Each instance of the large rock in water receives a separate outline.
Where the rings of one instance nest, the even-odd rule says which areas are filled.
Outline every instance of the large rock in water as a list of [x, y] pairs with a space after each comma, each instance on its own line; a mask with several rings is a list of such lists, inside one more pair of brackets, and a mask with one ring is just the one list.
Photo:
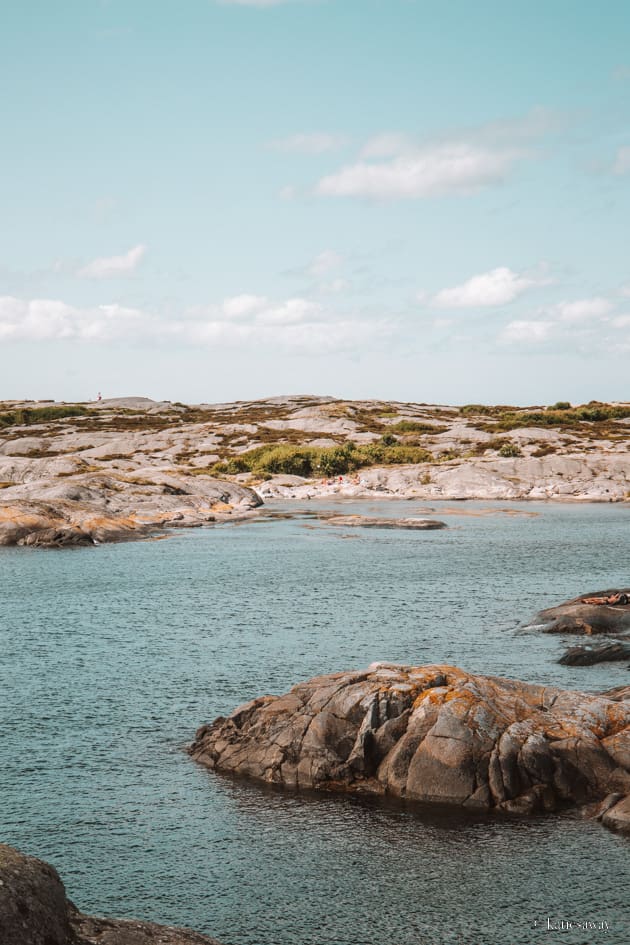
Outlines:
[[616, 793], [618, 801], [630, 792], [630, 691], [593, 695], [489, 676], [473, 675], [451, 666], [402, 666], [377, 662], [364, 672], [335, 673], [298, 684], [285, 695], [259, 697], [198, 730], [190, 752], [194, 760], [219, 771], [250, 777], [287, 787], [388, 795], [418, 801], [524, 813], [598, 801]]
[[0, 945], [220, 945], [213, 939], [188, 930], [163, 927], [152, 923], [129, 920], [97, 919], [80, 913], [66, 897], [64, 886], [56, 870], [45, 862], [23, 854], [8, 846], [0, 844]]
[[583, 602], [586, 598], [606, 598], [616, 593], [624, 593], [630, 597], [630, 588], [617, 588], [592, 592], [539, 612], [524, 629], [535, 628], [547, 633], [586, 634], [602, 634], [619, 635], [630, 633], [630, 604], [624, 605], [589, 604]]

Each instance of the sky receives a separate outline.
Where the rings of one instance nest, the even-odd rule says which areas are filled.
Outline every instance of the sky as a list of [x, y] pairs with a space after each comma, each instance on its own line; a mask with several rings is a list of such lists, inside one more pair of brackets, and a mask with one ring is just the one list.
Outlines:
[[0, 398], [71, 400], [137, 395], [191, 402], [219, 402], [294, 393], [441, 403], [535, 404], [630, 399], [630, 9], [628, 0], [358, 0], [56, 0], [4, 0], [0, 17]]

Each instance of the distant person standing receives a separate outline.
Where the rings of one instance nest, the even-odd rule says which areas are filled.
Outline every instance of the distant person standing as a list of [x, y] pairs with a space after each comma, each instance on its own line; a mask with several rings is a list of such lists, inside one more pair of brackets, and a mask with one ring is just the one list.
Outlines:
[[102, 399], [102, 393], [99, 391], [97, 395], [97, 400], [99, 403]]

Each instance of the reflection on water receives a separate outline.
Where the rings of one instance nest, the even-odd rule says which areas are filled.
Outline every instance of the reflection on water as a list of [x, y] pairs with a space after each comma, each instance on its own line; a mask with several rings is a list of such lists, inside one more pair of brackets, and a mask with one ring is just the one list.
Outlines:
[[[263, 692], [279, 692], [316, 673], [364, 666], [376, 658], [416, 663], [451, 662], [469, 670], [598, 690], [628, 681], [625, 663], [578, 669], [556, 665], [564, 641], [544, 636], [513, 636], [513, 627], [545, 605], [601, 587], [630, 584], [627, 566], [629, 511], [623, 506], [512, 505], [537, 516], [459, 514], [450, 502], [446, 531], [420, 532], [334, 528], [310, 519], [278, 519], [173, 535], [168, 541], [54, 552], [0, 549], [0, 670], [2, 839], [53, 861], [65, 878], [70, 896], [86, 910], [194, 926], [232, 945], [528, 945], [543, 938], [546, 918], [608, 921], [607, 942], [630, 942], [628, 840], [568, 816], [526, 820], [471, 816], [342, 797], [296, 796], [218, 777], [194, 765], [181, 749], [201, 723]], [[413, 517], [420, 502], [340, 503], [343, 512]], [[597, 933], [566, 932], [563, 942], [598, 941]], [[490, 503], [466, 503], [462, 513], [490, 507]], [[308, 512], [333, 506], [311, 502]]]

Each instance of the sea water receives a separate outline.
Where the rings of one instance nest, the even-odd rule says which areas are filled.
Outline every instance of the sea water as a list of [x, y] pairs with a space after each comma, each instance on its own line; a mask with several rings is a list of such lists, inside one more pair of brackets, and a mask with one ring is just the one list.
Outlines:
[[[417, 501], [270, 504], [272, 512], [303, 509], [304, 514], [174, 533], [164, 540], [59, 551], [0, 548], [0, 839], [54, 863], [66, 883], [68, 895], [86, 912], [190, 926], [215, 936], [225, 945], [522, 945], [551, 940], [627, 944], [630, 940], [630, 842], [596, 824], [565, 815], [519, 818], [471, 815], [340, 796], [296, 795], [225, 778], [194, 764], [184, 751], [197, 727], [256, 695], [278, 693], [315, 674], [365, 667], [374, 660], [454, 664], [468, 670], [593, 691], [629, 682], [626, 663], [567, 668], [556, 663], [569, 639], [514, 632], [535, 611], [587, 591], [630, 584], [630, 511], [626, 506], [529, 503], [435, 503], [436, 514], [449, 524], [442, 532], [333, 527], [317, 517], [321, 511], [409, 517], [425, 515]], [[568, 920], [608, 925], [608, 931], [558, 931]]]

